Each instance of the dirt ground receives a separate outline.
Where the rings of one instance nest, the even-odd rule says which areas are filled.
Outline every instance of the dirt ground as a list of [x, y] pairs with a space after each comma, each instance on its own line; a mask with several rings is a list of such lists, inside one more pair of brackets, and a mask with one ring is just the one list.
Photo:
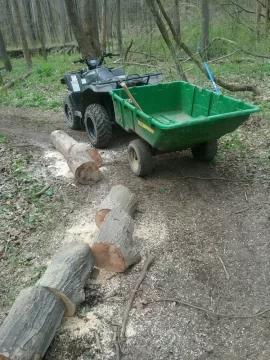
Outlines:
[[[122, 359], [236, 360], [265, 360], [270, 358], [270, 258], [269, 233], [270, 225], [269, 168], [270, 128], [267, 121], [258, 117], [243, 125], [236, 142], [234, 138], [222, 140], [217, 160], [210, 164], [196, 163], [188, 152], [169, 154], [156, 157], [154, 174], [144, 179], [135, 177], [131, 172], [126, 159], [126, 148], [131, 136], [117, 130], [112, 148], [100, 152], [104, 160], [102, 179], [92, 187], [76, 185], [62, 157], [55, 152], [49, 141], [50, 131], [62, 128], [78, 140], [87, 141], [87, 133], [68, 130], [61, 113], [29, 109], [13, 109], [0, 107], [0, 132], [7, 138], [7, 142], [0, 143], [0, 193], [1, 197], [0, 240], [1, 299], [0, 324], [4, 319], [21, 289], [34, 283], [59, 247], [72, 241], [82, 241], [92, 244], [97, 233], [94, 218], [96, 208], [113, 184], [127, 185], [139, 197], [139, 208], [135, 215], [135, 240], [139, 247], [143, 260], [125, 273], [116, 275], [96, 270], [92, 274], [86, 289], [86, 300], [79, 309], [76, 317], [64, 320], [44, 359], [71, 360], [116, 359], [113, 337], [116, 326], [121, 324], [123, 309], [148, 254], [155, 255], [155, 260], [138, 292], [129, 317], [126, 340], [120, 343]], [[48, 182], [52, 183], [51, 191], [40, 204], [24, 201], [29, 187]], [[32, 176], [30, 180], [14, 176], [21, 163]], [[35, 221], [25, 227], [22, 217], [31, 216], [31, 211], [35, 213]], [[101, 341], [101, 352], [97, 347], [96, 332]]]

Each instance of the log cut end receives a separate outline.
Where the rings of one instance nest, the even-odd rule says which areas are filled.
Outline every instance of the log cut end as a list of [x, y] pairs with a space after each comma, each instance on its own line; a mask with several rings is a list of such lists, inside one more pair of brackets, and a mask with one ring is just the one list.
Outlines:
[[79, 154], [78, 156], [70, 158], [68, 158], [68, 165], [73, 173], [74, 173], [76, 180], [81, 184], [88, 184], [92, 182], [96, 182], [100, 179], [101, 175], [101, 173], [97, 166], [95, 162], [91, 161], [83, 162]]
[[95, 221], [98, 228], [100, 228], [103, 223], [106, 216], [111, 210], [112, 209], [103, 209], [99, 211], [98, 211], [95, 217]]
[[92, 250], [94, 254], [95, 262], [95, 266], [112, 272], [124, 272], [126, 268], [124, 259], [122, 255], [120, 250], [115, 246], [107, 243], [97, 243], [93, 245]]

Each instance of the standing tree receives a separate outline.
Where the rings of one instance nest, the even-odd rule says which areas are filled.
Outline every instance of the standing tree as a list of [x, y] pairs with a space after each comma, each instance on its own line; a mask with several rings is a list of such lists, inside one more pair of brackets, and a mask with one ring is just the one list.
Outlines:
[[107, 51], [106, 50], [107, 32], [107, 15], [106, 17], [107, 11], [107, 0], [103, 0], [102, 8], [102, 12], [101, 29], [101, 47], [103, 52]]
[[36, 0], [37, 18], [39, 34], [39, 38], [41, 45], [41, 52], [44, 59], [47, 60], [47, 55], [45, 41], [45, 34], [43, 20], [41, 6], [41, 0]]
[[209, 29], [210, 17], [209, 4], [209, 0], [202, 0], [201, 3], [201, 8], [202, 22], [202, 26], [201, 35], [202, 33], [201, 44], [202, 48], [206, 48], [209, 44]]
[[270, 0], [265, 0], [265, 38], [267, 38], [269, 34], [270, 24]]
[[62, 40], [64, 44], [68, 42], [69, 40], [68, 31], [67, 20], [67, 16], [65, 7], [64, 0], [58, 0], [59, 7], [60, 13], [61, 30]]
[[84, 28], [85, 32], [92, 46], [95, 50], [95, 53], [98, 57], [101, 53], [101, 50], [99, 40], [98, 33], [94, 27], [94, 21], [96, 13], [93, 12], [97, 10], [96, 5], [96, 0], [91, 0], [89, 4], [89, 0], [84, 0], [83, 4], [83, 8]]
[[78, 43], [81, 52], [83, 57], [88, 58], [94, 57], [98, 55], [92, 43], [89, 39], [84, 30], [80, 20], [76, 11], [75, 5], [73, 0], [65, 0], [65, 3], [68, 16], [75, 37]]
[[180, 15], [179, 4], [179, 0], [173, 0], [173, 22], [176, 34], [180, 39], [181, 34], [180, 21]]
[[20, 11], [17, 0], [12, 0], [16, 21], [17, 26], [20, 36], [21, 39], [24, 56], [28, 69], [31, 69], [32, 65], [32, 61], [30, 52], [29, 50], [27, 41], [23, 25], [22, 20], [20, 13]]
[[123, 49], [122, 44], [122, 40], [121, 17], [121, 1], [119, 0], [117, 0], [116, 15], [116, 25], [117, 37], [118, 51], [122, 57]]
[[11, 71], [12, 70], [12, 66], [8, 55], [7, 53], [5, 44], [3, 36], [1, 29], [0, 30], [0, 55], [4, 63], [4, 65], [7, 71]]

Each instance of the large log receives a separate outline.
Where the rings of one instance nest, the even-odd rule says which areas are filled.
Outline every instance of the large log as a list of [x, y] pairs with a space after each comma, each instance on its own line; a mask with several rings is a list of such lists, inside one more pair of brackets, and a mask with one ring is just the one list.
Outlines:
[[65, 311], [65, 305], [62, 300], [46, 289], [42, 287], [31, 287], [21, 291], [18, 297], [15, 301], [11, 309], [0, 330], [0, 359], [21, 360], [37, 360], [43, 357], [53, 338], [57, 329], [60, 324]]
[[102, 160], [98, 152], [90, 147], [90, 145], [86, 143], [79, 143], [63, 131], [57, 130], [52, 132], [50, 138], [52, 143], [57, 150], [67, 159], [67, 163], [70, 169], [74, 175], [77, 181], [82, 184], [86, 184], [98, 181], [101, 175], [99, 168], [102, 164]]
[[89, 245], [82, 243], [71, 243], [66, 245], [57, 252], [52, 260], [52, 261], [38, 283], [39, 286], [43, 286], [63, 300], [66, 306], [65, 316], [73, 316], [79, 304], [85, 300], [84, 287], [94, 265], [94, 257]]
[[114, 208], [119, 207], [126, 212], [131, 216], [132, 216], [136, 209], [138, 205], [138, 201], [135, 194], [131, 192], [128, 188], [122, 185], [117, 185], [112, 187], [108, 194], [105, 198], [101, 203], [96, 214], [95, 219], [96, 225], [100, 228], [104, 220], [106, 215]]
[[119, 207], [116, 207], [107, 214], [103, 224], [100, 229], [100, 231], [96, 240], [92, 247], [95, 259], [95, 265], [100, 268], [115, 272], [123, 272], [131, 265], [140, 261], [140, 255], [133, 243], [133, 237], [134, 225], [132, 217]]

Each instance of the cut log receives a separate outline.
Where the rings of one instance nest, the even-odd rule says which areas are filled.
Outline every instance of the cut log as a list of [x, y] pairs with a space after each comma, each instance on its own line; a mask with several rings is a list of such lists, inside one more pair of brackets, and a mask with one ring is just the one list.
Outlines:
[[67, 158], [67, 163], [71, 171], [74, 175], [76, 180], [81, 184], [88, 184], [92, 182], [96, 182], [100, 179], [101, 175], [101, 173], [98, 167], [94, 161], [87, 153], [83, 152], [81, 152], [71, 157]]
[[117, 185], [112, 187], [109, 193], [101, 203], [96, 214], [95, 219], [96, 225], [100, 228], [104, 220], [106, 215], [114, 208], [119, 207], [126, 212], [131, 216], [132, 216], [136, 209], [138, 205], [138, 201], [135, 194], [131, 192], [128, 188], [122, 185]]
[[52, 261], [38, 283], [39, 286], [43, 286], [63, 300], [66, 306], [66, 311], [65, 316], [73, 316], [78, 305], [85, 300], [84, 287], [94, 265], [94, 257], [89, 245], [82, 243], [70, 243], [61, 248], [54, 257]]
[[86, 143], [76, 143], [70, 148], [69, 152], [69, 156], [73, 156], [77, 154], [77, 153], [86, 152], [88, 153], [90, 157], [94, 160], [97, 166], [100, 167], [102, 166], [102, 159], [100, 155], [95, 149], [91, 148], [90, 144]]
[[20, 360], [39, 359], [43, 357], [53, 338], [57, 329], [60, 324], [65, 311], [65, 305], [62, 300], [46, 289], [42, 287], [31, 287], [21, 291], [14, 303], [0, 330], [0, 359]]
[[0, 91], [6, 90], [12, 87], [17, 83], [15, 82], [22, 81], [23, 81], [32, 74], [32, 71], [28, 71], [27, 73], [22, 76], [21, 76], [17, 79], [15, 79], [6, 84], [1, 87], [0, 86]]
[[133, 238], [134, 224], [132, 219], [129, 214], [124, 211], [120, 207], [116, 207], [107, 214], [103, 224], [100, 229], [98, 236], [92, 248], [95, 259], [95, 265], [100, 268], [115, 272], [123, 272], [131, 265], [140, 261], [140, 255], [133, 243]]
[[57, 130], [52, 132], [50, 138], [52, 143], [57, 150], [67, 159], [67, 163], [71, 171], [74, 175], [77, 181], [82, 184], [87, 184], [98, 181], [100, 179], [101, 173], [98, 168], [102, 165], [102, 160], [98, 152], [90, 147], [90, 145], [86, 143], [79, 143], [63, 131]]

